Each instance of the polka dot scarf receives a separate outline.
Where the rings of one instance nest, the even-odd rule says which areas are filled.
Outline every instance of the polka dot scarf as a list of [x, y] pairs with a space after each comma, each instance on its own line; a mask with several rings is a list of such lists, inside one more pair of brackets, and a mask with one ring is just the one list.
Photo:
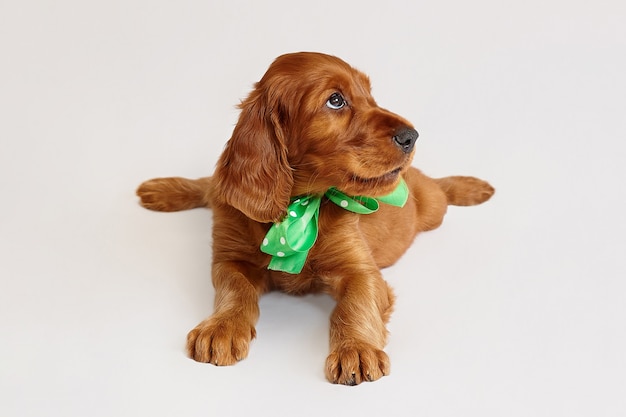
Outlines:
[[[276, 270], [294, 274], [300, 273], [305, 263], [309, 251], [317, 239], [319, 211], [322, 196], [304, 196], [293, 199], [287, 210], [287, 214], [283, 220], [272, 225], [261, 245], [261, 251], [272, 256], [268, 269]], [[352, 197], [344, 194], [334, 187], [329, 189], [324, 195], [333, 203], [349, 211], [360, 214], [371, 214], [378, 210], [380, 202], [400, 207], [404, 206], [408, 198], [408, 187], [402, 179], [400, 183], [391, 194], [378, 198], [359, 196]]]

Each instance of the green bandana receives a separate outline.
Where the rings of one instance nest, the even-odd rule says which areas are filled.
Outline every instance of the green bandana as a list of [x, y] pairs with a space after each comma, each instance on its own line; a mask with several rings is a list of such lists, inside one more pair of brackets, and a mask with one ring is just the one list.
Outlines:
[[[267, 268], [294, 274], [300, 273], [305, 263], [309, 251], [317, 239], [319, 210], [322, 198], [321, 196], [304, 196], [295, 198], [287, 208], [287, 214], [281, 222], [272, 224], [261, 245], [261, 251], [273, 256]], [[349, 211], [360, 214], [371, 214], [378, 210], [380, 202], [400, 207], [404, 206], [408, 198], [408, 187], [402, 179], [400, 183], [392, 193], [385, 196], [376, 198], [360, 196], [353, 197], [345, 195], [334, 187], [330, 188], [324, 195], [335, 204]]]

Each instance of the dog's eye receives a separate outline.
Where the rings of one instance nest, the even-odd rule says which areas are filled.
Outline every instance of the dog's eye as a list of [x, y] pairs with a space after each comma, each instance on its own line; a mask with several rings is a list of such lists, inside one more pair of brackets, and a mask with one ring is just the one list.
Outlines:
[[330, 108], [330, 109], [337, 110], [342, 108], [346, 105], [346, 101], [340, 93], [333, 93], [330, 97], [326, 103], [326, 106]]

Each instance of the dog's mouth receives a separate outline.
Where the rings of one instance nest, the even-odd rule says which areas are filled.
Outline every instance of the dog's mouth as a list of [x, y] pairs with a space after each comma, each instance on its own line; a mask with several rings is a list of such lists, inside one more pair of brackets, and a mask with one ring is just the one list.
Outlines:
[[403, 168], [397, 168], [381, 176], [368, 178], [361, 177], [354, 174], [352, 176], [352, 180], [363, 185], [372, 185], [374, 186], [379, 185], [383, 185], [394, 182], [396, 181], [399, 175]]
[[364, 177], [353, 174], [351, 175], [349, 183], [345, 185], [341, 190], [347, 193], [354, 195], [366, 195], [372, 197], [374, 197], [388, 194], [397, 186], [399, 178], [404, 168], [399, 167], [380, 176], [374, 177]]

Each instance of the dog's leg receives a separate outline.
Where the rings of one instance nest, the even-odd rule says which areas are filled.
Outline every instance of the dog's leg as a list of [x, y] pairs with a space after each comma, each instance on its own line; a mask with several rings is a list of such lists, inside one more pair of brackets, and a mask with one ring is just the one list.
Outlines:
[[199, 362], [211, 363], [215, 365], [232, 365], [248, 356], [250, 341], [256, 336], [255, 325], [259, 315], [258, 298], [263, 289], [261, 285], [256, 285], [246, 276], [249, 272], [245, 266], [235, 262], [223, 262], [213, 264], [213, 281], [215, 288], [215, 311], [213, 315], [202, 322], [187, 335], [187, 349], [190, 357]]
[[394, 296], [377, 267], [369, 259], [363, 259], [357, 262], [337, 267], [333, 273], [343, 277], [333, 279], [331, 294], [338, 302], [331, 316], [330, 325], [330, 353], [326, 361], [325, 372], [327, 379], [332, 382], [347, 385], [355, 385], [365, 381], [373, 381], [390, 373], [390, 363], [387, 354], [383, 351], [388, 333], [385, 325], [393, 309]]
[[446, 195], [449, 204], [459, 206], [468, 206], [480, 204], [488, 200], [494, 194], [495, 190], [489, 183], [478, 178], [467, 176], [451, 176], [434, 180]]
[[177, 177], [172, 177], [168, 178], [157, 178], [149, 180], [141, 184], [135, 193], [141, 198], [142, 206], [151, 210], [169, 212], [185, 210], [200, 207], [210, 207], [210, 194], [212, 187], [212, 182], [211, 177], [207, 177], [194, 180]]
[[486, 182], [475, 177], [461, 176], [453, 176], [436, 179], [430, 178], [415, 168], [411, 168], [406, 174], [405, 178], [410, 188], [413, 202], [408, 202], [415, 205], [417, 232], [432, 230], [438, 227], [442, 222], [448, 205], [467, 206], [480, 204], [488, 200], [495, 192], [494, 188]]

